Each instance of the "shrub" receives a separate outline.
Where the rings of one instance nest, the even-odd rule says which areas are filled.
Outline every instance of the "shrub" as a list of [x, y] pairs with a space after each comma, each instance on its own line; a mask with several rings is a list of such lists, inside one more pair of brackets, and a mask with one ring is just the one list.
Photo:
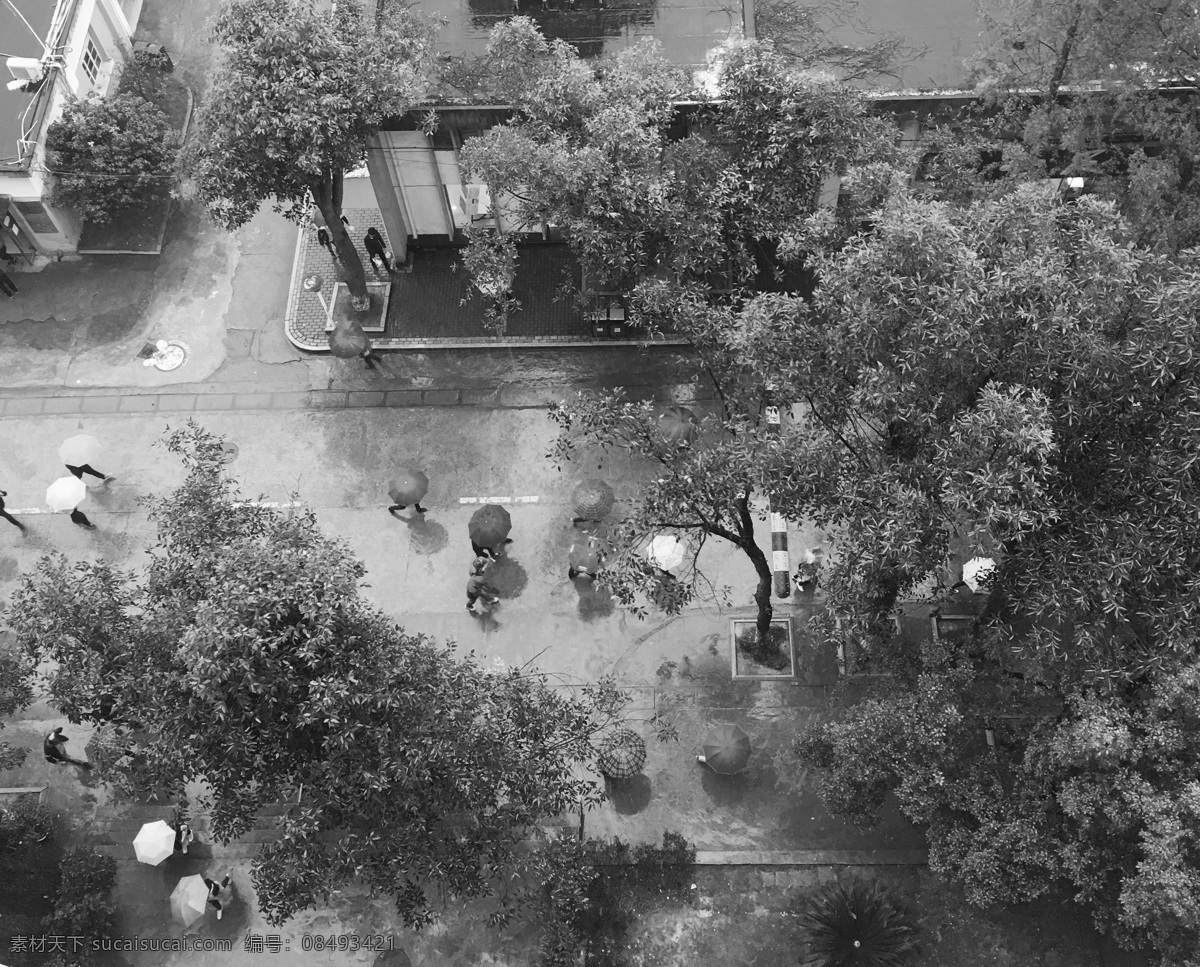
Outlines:
[[808, 949], [801, 961], [802, 967], [899, 967], [913, 962], [918, 950], [918, 933], [910, 915], [895, 905], [881, 884], [855, 882], [849, 885], [831, 884], [820, 891], [801, 915], [800, 923], [805, 932]]
[[7, 853], [25, 853], [37, 844], [49, 838], [54, 833], [54, 820], [49, 810], [32, 796], [25, 796], [10, 804], [0, 807], [0, 851]]
[[137, 93], [121, 93], [108, 99], [92, 97], [68, 105], [62, 116], [49, 127], [46, 143], [51, 167], [57, 177], [51, 200], [53, 204], [76, 209], [83, 218], [102, 225], [123, 211], [140, 209], [158, 200], [171, 189], [181, 141], [164, 112]]
[[[73, 847], [64, 854], [60, 864], [60, 886], [53, 912], [43, 921], [47, 934], [71, 937], [105, 938], [111, 935], [116, 911], [110, 895], [116, 881], [116, 862], [113, 857], [101, 854], [88, 847]], [[73, 954], [72, 963], [83, 965], [92, 963], [90, 949]]]

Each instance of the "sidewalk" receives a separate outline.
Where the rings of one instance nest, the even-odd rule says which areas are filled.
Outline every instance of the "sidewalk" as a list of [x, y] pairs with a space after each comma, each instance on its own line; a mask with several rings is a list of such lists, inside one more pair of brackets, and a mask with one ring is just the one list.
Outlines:
[[[556, 291], [568, 279], [578, 284], [579, 270], [565, 244], [520, 245], [513, 290], [521, 305], [511, 316], [504, 336], [492, 335], [483, 325], [484, 300], [471, 289], [470, 277], [461, 261], [461, 249], [449, 246], [412, 250], [411, 266], [388, 275], [374, 272], [361, 244], [367, 228], [374, 227], [388, 238], [378, 208], [349, 208], [344, 213], [352, 226], [348, 231], [362, 258], [368, 283], [390, 282], [390, 295], [384, 332], [369, 334], [374, 348], [381, 350], [441, 348], [496, 348], [506, 346], [576, 347], [593, 346], [687, 345], [685, 338], [661, 337], [650, 340], [632, 333], [622, 338], [597, 338], [574, 302], [574, 294], [559, 298]], [[317, 241], [314, 229], [298, 230], [285, 324], [288, 338], [297, 348], [314, 352], [328, 352], [326, 313], [341, 268]], [[304, 290], [303, 280], [315, 275], [323, 280], [321, 295]]]

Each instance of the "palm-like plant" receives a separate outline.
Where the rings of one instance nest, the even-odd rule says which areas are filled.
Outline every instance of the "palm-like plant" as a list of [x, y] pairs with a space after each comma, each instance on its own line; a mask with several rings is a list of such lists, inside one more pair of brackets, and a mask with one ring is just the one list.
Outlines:
[[884, 888], [878, 883], [855, 882], [849, 885], [834, 883], [824, 888], [811, 902], [801, 917], [801, 925], [805, 929], [808, 949], [801, 961], [801, 967], [900, 967], [914, 961], [918, 946], [918, 931], [910, 916], [894, 904]]

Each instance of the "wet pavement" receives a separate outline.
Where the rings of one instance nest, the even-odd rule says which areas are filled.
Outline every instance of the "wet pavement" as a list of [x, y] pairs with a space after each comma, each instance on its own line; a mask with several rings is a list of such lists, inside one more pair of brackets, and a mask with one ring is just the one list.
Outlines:
[[[614, 673], [630, 693], [633, 724], [649, 736], [644, 720], [659, 711], [680, 731], [679, 743], [648, 742], [648, 760], [640, 778], [611, 787], [612, 800], [585, 818], [587, 833], [653, 842], [673, 828], [709, 851], [880, 850], [913, 863], [922, 837], [892, 812], [875, 832], [861, 834], [825, 813], [810, 781], [798, 796], [777, 782], [773, 754], [805, 721], [827, 709], [835, 668], [799, 638], [798, 678], [764, 682], [731, 680], [729, 619], [749, 615], [753, 571], [743, 554], [715, 541], [705, 546], [700, 564], [713, 585], [733, 588], [730, 608], [705, 600], [679, 617], [630, 618], [593, 590], [567, 580], [565, 554], [573, 536], [569, 496], [577, 475], [597, 474], [613, 484], [619, 502], [638, 486], [639, 468], [610, 457], [561, 474], [544, 460], [555, 429], [538, 409], [431, 408], [202, 414], [202, 422], [239, 446], [231, 467], [248, 496], [312, 506], [326, 531], [344, 538], [368, 567], [366, 597], [412, 630], [453, 642], [485, 663], [534, 664], [565, 689]], [[0, 607], [41, 555], [59, 550], [75, 560], [106, 559], [119, 566], [137, 567], [152, 533], [137, 495], [169, 489], [182, 477], [178, 465], [154, 444], [173, 416], [99, 415], [0, 418], [0, 476], [9, 508], [30, 526], [24, 538], [15, 528], [0, 529]], [[49, 785], [48, 803], [86, 826], [79, 832], [120, 860], [119, 894], [125, 935], [176, 936], [163, 904], [174, 882], [197, 865], [212, 874], [232, 870], [241, 905], [236, 915], [199, 923], [197, 937], [236, 939], [239, 951], [141, 956], [137, 965], [258, 963], [244, 948], [246, 937], [272, 934], [254, 910], [247, 870], [258, 847], [274, 837], [270, 824], [227, 846], [212, 843], [203, 816], [195, 822], [202, 846], [188, 861], [153, 869], [138, 866], [128, 845], [142, 822], [171, 816], [168, 803], [115, 804], [71, 768], [51, 766], [36, 754], [41, 734], [63, 720], [42, 700], [5, 729], [6, 737], [35, 751], [21, 769], [6, 775], [6, 785]], [[39, 507], [46, 482], [58, 474], [58, 442], [81, 429], [99, 437], [109, 450], [101, 470], [119, 475], [107, 492], [92, 492], [82, 506], [99, 528], [87, 533], [61, 515], [22, 513]], [[283, 931], [293, 942], [292, 963], [371, 964], [367, 955], [300, 953], [295, 947], [312, 931], [397, 934], [411, 950], [436, 948], [439, 936], [416, 938], [399, 930], [385, 905], [349, 890], [328, 908], [303, 914]], [[514, 542], [494, 575], [502, 603], [489, 617], [471, 617], [463, 608], [465, 580], [471, 555], [466, 520], [483, 499], [505, 503], [512, 513]], [[729, 720], [743, 725], [757, 748], [748, 772], [736, 777], [717, 777], [694, 761], [704, 734], [711, 725]], [[408, 524], [385, 514], [387, 469], [408, 458], [422, 462], [431, 478], [427, 517]], [[821, 541], [810, 528], [795, 528], [790, 543], [799, 548]], [[72, 751], [83, 750], [89, 732], [66, 724]], [[803, 625], [805, 602], [789, 600], [778, 607]], [[485, 943], [459, 912], [452, 928]], [[476, 963], [456, 956], [415, 963]], [[519, 939], [489, 941], [494, 952]], [[771, 537], [764, 521], [760, 539], [767, 550]]]

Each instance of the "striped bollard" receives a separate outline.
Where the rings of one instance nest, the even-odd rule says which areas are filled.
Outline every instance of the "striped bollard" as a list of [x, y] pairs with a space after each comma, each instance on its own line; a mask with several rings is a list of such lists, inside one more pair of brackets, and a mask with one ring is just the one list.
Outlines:
[[[768, 498], [772, 535], [772, 566], [774, 574], [774, 594], [780, 598], [787, 598], [791, 595], [790, 562], [788, 547], [787, 526], [785, 518], [773, 510], [773, 499], [769, 493]], [[781, 420], [779, 407], [772, 404], [765, 407], [764, 414], [771, 433], [778, 434], [781, 430]], [[774, 387], [767, 387], [770, 392]]]

